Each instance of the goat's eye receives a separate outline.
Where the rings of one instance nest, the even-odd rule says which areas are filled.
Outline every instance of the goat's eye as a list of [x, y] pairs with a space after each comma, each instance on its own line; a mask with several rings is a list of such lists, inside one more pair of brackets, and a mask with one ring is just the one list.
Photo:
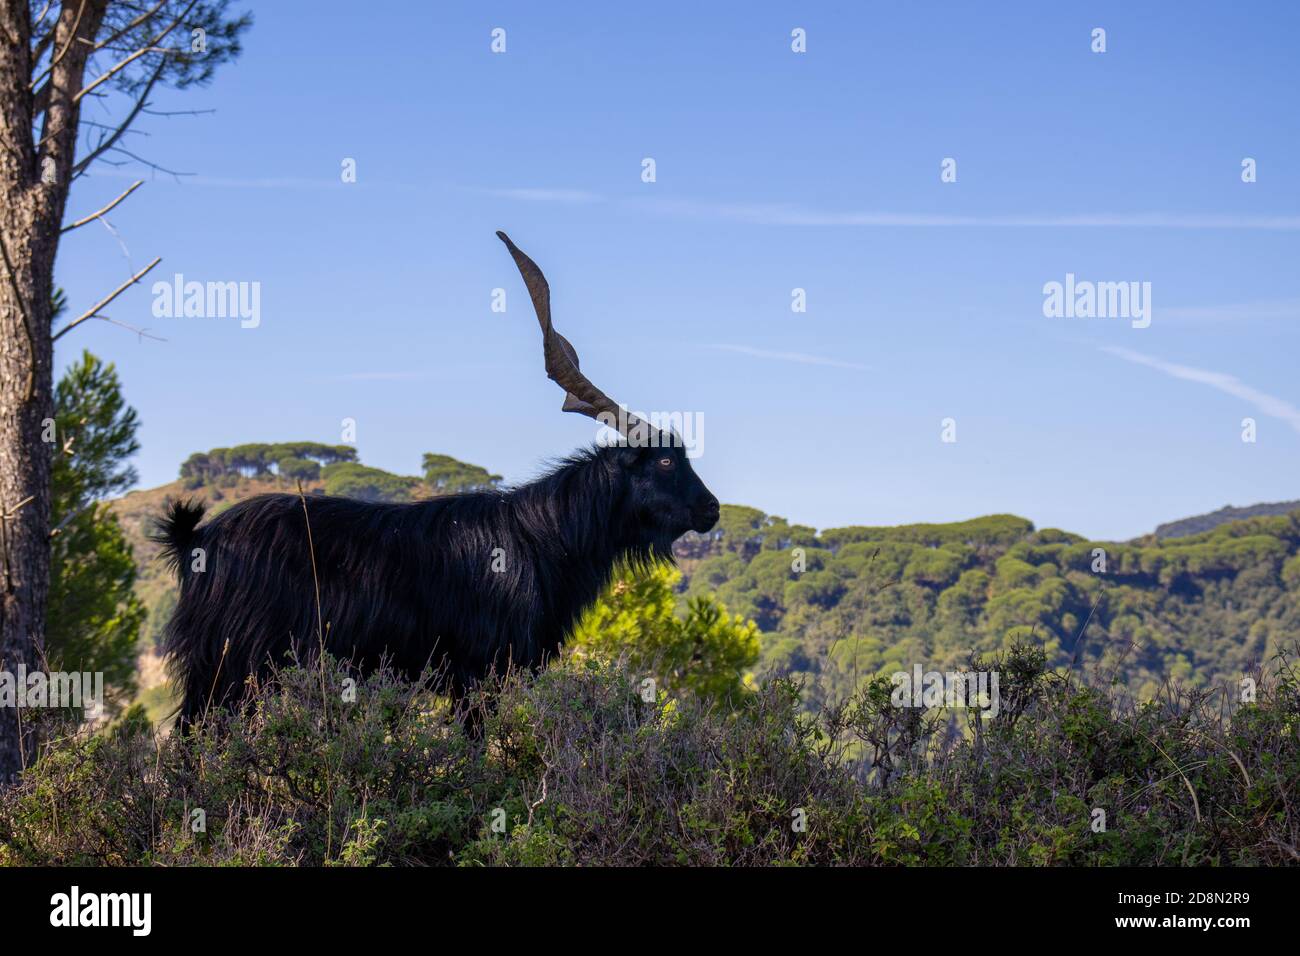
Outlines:
[[657, 466], [660, 470], [665, 472], [670, 471], [675, 467], [675, 460], [671, 457], [665, 456], [657, 460]]

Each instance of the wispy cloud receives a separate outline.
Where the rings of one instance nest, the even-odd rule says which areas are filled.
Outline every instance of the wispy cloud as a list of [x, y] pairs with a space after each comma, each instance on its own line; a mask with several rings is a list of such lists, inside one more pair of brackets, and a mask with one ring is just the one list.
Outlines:
[[532, 188], [487, 189], [489, 194], [503, 198], [535, 202], [584, 203], [603, 201], [603, 197], [596, 193], [577, 189]]
[[1255, 406], [1263, 414], [1283, 420], [1300, 434], [1300, 409], [1283, 399], [1264, 393], [1229, 374], [1171, 363], [1121, 347], [1105, 346], [1103, 350], [1127, 361], [1153, 368], [1173, 377], [1206, 385], [1243, 400]]
[[377, 371], [375, 372], [360, 372], [346, 373], [331, 377], [328, 381], [340, 382], [367, 381], [406, 381], [419, 379], [425, 377], [424, 373], [416, 372], [392, 371]]
[[[730, 203], [703, 200], [608, 196], [586, 189], [555, 187], [526, 187], [492, 188], [452, 186], [506, 199], [528, 202], [575, 204], [607, 203], [651, 214], [775, 226], [832, 227], [993, 228], [1139, 228], [1200, 230], [1300, 231], [1300, 215], [1260, 216], [1154, 212], [1073, 214], [1031, 213], [1001, 215], [957, 215], [869, 210], [824, 210], [797, 203], [746, 202]], [[193, 186], [257, 189], [322, 189], [339, 187], [339, 180], [289, 177], [244, 178], [154, 173], [145, 177], [159, 182]], [[139, 170], [96, 169], [93, 175], [114, 178], [140, 178]], [[404, 189], [421, 188], [405, 183], [387, 182], [373, 184]], [[1164, 310], [1162, 316], [1169, 317], [1182, 310], [1190, 317], [1199, 309]], [[1286, 316], [1295, 315], [1294, 307]]]
[[1259, 216], [1147, 213], [1047, 214], [980, 215], [972, 216], [888, 212], [867, 210], [853, 211], [819, 210], [796, 204], [751, 203], [731, 204], [681, 200], [628, 200], [666, 214], [739, 221], [765, 225], [820, 226], [935, 227], [1069, 228], [1076, 227], [1195, 229], [1300, 230], [1300, 216]]
[[183, 172], [172, 173], [134, 169], [97, 169], [89, 175], [93, 178], [129, 179], [144, 179], [149, 182], [171, 185], [228, 188], [263, 189], [323, 189], [340, 187], [341, 180], [336, 179], [311, 179], [299, 177], [216, 177]]
[[758, 225], [821, 227], [968, 227], [1021, 228], [1145, 228], [1207, 230], [1213, 229], [1293, 231], [1300, 230], [1300, 216], [1251, 216], [1152, 212], [1075, 214], [1035, 213], [1000, 215], [958, 215], [866, 210], [824, 210], [793, 203], [744, 202], [728, 203], [689, 199], [631, 198], [608, 197], [587, 190], [556, 188], [514, 188], [484, 190], [497, 197], [527, 201], [571, 203], [613, 202], [621, 206], [660, 215], [743, 222]]
[[869, 366], [809, 354], [794, 352], [765, 350], [742, 345], [730, 344], [709, 345], [709, 348], [762, 358], [805, 364], [860, 370], [868, 370]]
[[329, 189], [338, 188], [341, 184], [340, 180], [320, 179], [310, 179], [295, 177], [274, 177], [252, 178], [195, 176], [182, 176], [180, 184], [211, 187], [264, 189]]
[[1291, 320], [1300, 319], [1300, 298], [1290, 300], [1262, 301], [1236, 304], [1162, 308], [1160, 317], [1162, 321], [1168, 320], [1210, 323], [1261, 320]]

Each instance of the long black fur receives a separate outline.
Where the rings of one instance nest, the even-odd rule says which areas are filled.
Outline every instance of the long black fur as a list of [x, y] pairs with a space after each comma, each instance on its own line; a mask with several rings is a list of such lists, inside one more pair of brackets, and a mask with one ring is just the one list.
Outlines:
[[[246, 679], [292, 659], [312, 661], [321, 646], [367, 672], [384, 661], [413, 678], [430, 669], [445, 673], [448, 690], [457, 698], [495, 669], [509, 665], [536, 669], [555, 653], [583, 610], [593, 602], [619, 563], [671, 559], [671, 542], [691, 527], [707, 531], [717, 519], [718, 503], [694, 474], [680, 449], [633, 450], [616, 446], [577, 453], [541, 479], [515, 489], [448, 496], [407, 504], [383, 504], [314, 495], [267, 494], [241, 502], [200, 527], [203, 507], [192, 502], [172, 502], [154, 534], [179, 572], [181, 598], [166, 632], [165, 648], [183, 693], [179, 725], [188, 726], [211, 705], [233, 706], [243, 695]], [[654, 463], [669, 454], [679, 463], [670, 477], [654, 473]], [[194, 571], [195, 549], [202, 549], [203, 571]]]

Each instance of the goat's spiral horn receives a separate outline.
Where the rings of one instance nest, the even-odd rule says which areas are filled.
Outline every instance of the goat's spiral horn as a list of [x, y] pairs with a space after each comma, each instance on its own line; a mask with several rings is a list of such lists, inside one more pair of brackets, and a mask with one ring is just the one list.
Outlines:
[[520, 250], [504, 232], [498, 230], [496, 235], [504, 242], [516, 264], [528, 290], [542, 330], [545, 367], [548, 377], [565, 389], [566, 397], [561, 410], [584, 414], [617, 428], [625, 437], [631, 438], [633, 431], [648, 438], [657, 430], [630, 413], [621, 411], [620, 406], [597, 387], [580, 371], [578, 355], [568, 340], [554, 329], [551, 318], [549, 286], [541, 270], [532, 259]]

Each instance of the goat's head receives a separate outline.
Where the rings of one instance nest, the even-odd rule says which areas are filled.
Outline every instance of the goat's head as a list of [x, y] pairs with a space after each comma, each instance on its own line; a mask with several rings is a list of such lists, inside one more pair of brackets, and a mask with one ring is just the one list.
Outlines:
[[689, 458], [678, 443], [661, 447], [619, 447], [613, 458], [626, 475], [635, 517], [649, 539], [671, 541], [690, 530], [703, 533], [712, 529], [719, 517], [719, 502], [693, 470]]
[[610, 467], [621, 470], [630, 494], [633, 514], [645, 541], [662, 547], [688, 531], [708, 532], [719, 518], [719, 502], [695, 473], [678, 434], [662, 431], [623, 409], [592, 383], [579, 369], [578, 355], [569, 342], [552, 327], [548, 285], [541, 269], [502, 232], [496, 234], [506, 244], [525, 282], [542, 329], [546, 374], [567, 392], [562, 410], [587, 415], [620, 432], [624, 442], [601, 456]]

